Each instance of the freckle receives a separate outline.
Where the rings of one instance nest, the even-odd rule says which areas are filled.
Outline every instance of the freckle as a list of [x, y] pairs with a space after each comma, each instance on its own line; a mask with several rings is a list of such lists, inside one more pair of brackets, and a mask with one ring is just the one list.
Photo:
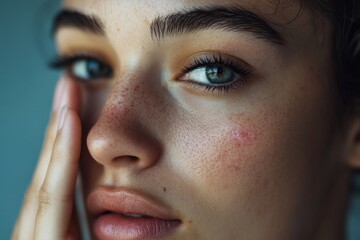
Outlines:
[[163, 191], [166, 192], [167, 190], [167, 188], [165, 187], [163, 187]]
[[252, 144], [256, 138], [255, 134], [252, 130], [246, 129], [238, 129], [238, 128], [231, 131], [231, 136], [232, 140], [236, 143], [237, 146], [241, 146], [245, 145], [247, 146], [252, 145]]
[[239, 171], [240, 169], [240, 167], [238, 166], [234, 166], [234, 170]]

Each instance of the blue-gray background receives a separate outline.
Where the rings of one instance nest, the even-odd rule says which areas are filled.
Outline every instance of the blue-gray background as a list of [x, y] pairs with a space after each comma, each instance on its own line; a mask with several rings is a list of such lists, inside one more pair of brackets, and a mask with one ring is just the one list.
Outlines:
[[57, 78], [57, 73], [47, 69], [46, 64], [47, 59], [54, 54], [50, 35], [48, 31], [51, 17], [56, 10], [57, 0], [0, 0], [0, 155], [0, 240], [10, 239], [12, 228], [21, 205], [24, 192], [28, 185], [32, 175], [42, 143], [43, 134], [46, 127], [51, 107], [52, 94]]
[[[23, 196], [31, 178], [41, 148], [43, 135], [48, 120], [54, 86], [57, 79], [57, 73], [47, 69], [46, 62], [55, 52], [54, 51], [49, 33], [50, 20], [58, 6], [55, 0], [32, 0], [28, 1], [12, 0], [0, 0], [0, 118], [0, 151], [1, 155], [0, 162], [0, 240], [10, 239], [11, 232], [22, 202]], [[353, 199], [349, 213], [349, 224], [350, 240], [360, 240], [360, 190]], [[360, 186], [360, 179], [358, 179], [358, 186]]]

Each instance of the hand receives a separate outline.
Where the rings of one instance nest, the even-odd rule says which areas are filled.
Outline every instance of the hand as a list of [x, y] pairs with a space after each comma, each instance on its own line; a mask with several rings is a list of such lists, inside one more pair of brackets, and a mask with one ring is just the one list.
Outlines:
[[80, 104], [78, 87], [73, 81], [61, 79], [58, 83], [54, 96], [53, 111], [43, 147], [32, 181], [25, 197], [22, 209], [14, 229], [12, 240], [18, 240], [41, 239], [48, 240], [81, 239], [79, 223], [77, 218], [74, 200], [76, 179], [78, 171], [78, 163], [80, 155], [81, 141], [81, 125], [78, 113], [77, 114]]

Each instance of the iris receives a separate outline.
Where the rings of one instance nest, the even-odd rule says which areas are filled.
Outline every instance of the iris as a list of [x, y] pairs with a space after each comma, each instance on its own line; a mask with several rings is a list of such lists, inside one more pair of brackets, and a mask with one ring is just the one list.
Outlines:
[[205, 72], [206, 70], [206, 76], [208, 80], [211, 84], [221, 84], [228, 83], [234, 80], [235, 74], [235, 73], [231, 68], [224, 66], [213, 66], [209, 67], [206, 67]]

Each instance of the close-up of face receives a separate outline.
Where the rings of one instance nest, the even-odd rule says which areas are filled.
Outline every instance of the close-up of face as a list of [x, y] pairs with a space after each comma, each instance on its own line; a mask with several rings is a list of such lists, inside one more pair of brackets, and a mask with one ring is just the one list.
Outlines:
[[279, 240], [328, 239], [327, 235], [342, 235], [348, 180], [352, 164], [350, 154], [353, 127], [342, 116], [332, 54], [334, 32], [330, 19], [324, 14], [299, 1], [234, 0], [220, 1], [203, 0], [191, 1], [181, 0], [133, 1], [65, 0], [56, 21], [55, 40], [60, 58], [56, 64], [65, 68], [63, 79], [77, 84], [81, 93], [81, 114], [83, 141], [80, 163], [84, 197], [90, 229], [94, 239], [214, 239]]

